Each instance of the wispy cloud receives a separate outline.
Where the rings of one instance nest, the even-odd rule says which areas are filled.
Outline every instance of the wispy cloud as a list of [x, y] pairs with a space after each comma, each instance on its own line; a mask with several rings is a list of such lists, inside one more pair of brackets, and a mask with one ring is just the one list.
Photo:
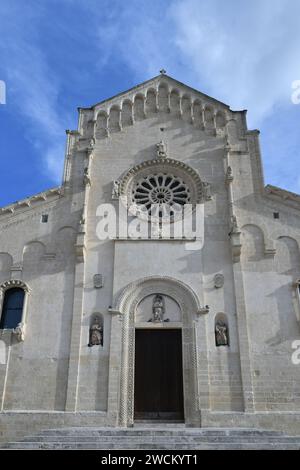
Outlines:
[[[300, 14], [300, 0], [253, 0], [247, 3], [236, 0], [151, 0], [133, 0], [126, 2], [119, 0], [53, 0], [49, 2], [10, 0], [0, 3], [1, 29], [5, 41], [0, 42], [1, 61], [6, 65], [9, 100], [13, 100], [20, 120], [24, 119], [24, 131], [35, 147], [39, 149], [43, 169], [56, 181], [60, 180], [65, 140], [63, 130], [74, 123], [76, 113], [68, 115], [65, 98], [66, 89], [81, 89], [80, 98], [82, 106], [90, 100], [98, 101], [111, 94], [111, 81], [119, 92], [124, 88], [124, 81], [139, 82], [157, 74], [162, 67], [172, 76], [228, 104], [234, 109], [248, 109], [249, 127], [261, 128], [267, 182], [284, 186], [295, 191], [300, 191], [300, 182], [298, 176], [300, 106], [291, 105], [291, 83], [300, 78], [300, 30], [298, 25]], [[46, 43], [42, 40], [50, 31], [57, 43], [52, 44], [50, 38]], [[281, 170], [285, 160], [285, 172]], [[98, 96], [99, 90], [106, 95]]]
[[1, 4], [0, 11], [2, 26], [2, 33], [5, 37], [5, 41], [0, 43], [0, 48], [2, 63], [6, 65], [6, 77], [9, 99], [7, 107], [17, 114], [15, 118], [23, 123], [24, 132], [38, 152], [43, 171], [47, 172], [49, 179], [56, 183], [60, 181], [62, 164], [64, 153], [64, 146], [65, 138], [62, 132], [64, 117], [58, 111], [58, 102], [60, 86], [60, 81], [58, 76], [50, 70], [45, 53], [39, 45], [39, 34], [37, 26], [44, 12], [36, 3], [36, 8], [24, 8], [21, 16], [17, 9], [17, 5], [12, 3], [9, 8], [7, 4]]
[[[284, 186], [294, 191], [300, 191], [298, 168], [300, 141], [298, 126], [300, 119], [300, 105], [297, 109], [291, 104], [292, 82], [300, 77], [300, 64], [299, 60], [300, 40], [299, 18], [300, 14], [300, 0], [253, 0], [247, 3], [235, 0], [175, 0], [168, 2], [156, 1], [152, 2], [132, 1], [125, 11], [121, 9], [116, 21], [111, 22], [108, 36], [106, 27], [99, 25], [97, 32], [99, 49], [105, 51], [106, 57], [110, 58], [116, 56], [130, 67], [137, 78], [142, 80], [157, 73], [161, 67], [166, 68], [168, 73], [202, 91], [230, 105], [232, 109], [248, 109], [248, 123], [250, 128], [260, 128], [262, 132], [262, 144], [267, 182]], [[283, 160], [285, 168], [283, 172]]]
[[216, 95], [236, 109], [249, 109], [250, 124], [258, 125], [272, 110], [275, 104], [290, 104], [291, 84], [300, 73], [299, 55], [300, 43], [300, 32], [298, 24], [300, 13], [300, 3], [296, 0], [253, 0], [247, 3], [231, 0], [224, 2], [217, 0], [204, 1], [192, 0], [176, 1], [170, 9], [175, 25], [174, 40], [189, 67], [208, 90]]

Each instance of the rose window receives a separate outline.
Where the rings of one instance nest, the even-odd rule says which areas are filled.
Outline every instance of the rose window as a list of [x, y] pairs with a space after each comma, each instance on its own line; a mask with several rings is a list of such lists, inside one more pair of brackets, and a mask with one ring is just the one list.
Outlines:
[[185, 204], [190, 202], [190, 191], [183, 179], [181, 177], [168, 174], [161, 173], [159, 174], [150, 174], [137, 181], [134, 185], [132, 191], [132, 200], [138, 205], [144, 206], [149, 212], [152, 205], [159, 205], [165, 214], [169, 209], [171, 214]]
[[149, 160], [137, 165], [129, 170], [122, 178], [119, 185], [120, 197], [123, 203], [128, 209], [130, 214], [145, 220], [149, 220], [161, 219], [169, 220], [173, 222], [181, 220], [183, 215], [183, 208], [185, 214], [192, 212], [197, 204], [202, 201], [204, 196], [203, 189], [203, 184], [197, 172], [192, 168], [180, 161], [168, 158], [158, 158], [160, 159]]

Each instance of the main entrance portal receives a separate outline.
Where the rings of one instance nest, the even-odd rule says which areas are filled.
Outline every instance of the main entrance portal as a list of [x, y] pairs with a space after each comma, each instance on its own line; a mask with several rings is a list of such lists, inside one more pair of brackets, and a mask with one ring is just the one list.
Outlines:
[[182, 361], [182, 336], [181, 329], [135, 329], [135, 347], [134, 418], [139, 419], [180, 420], [184, 420], [183, 401], [183, 384]]

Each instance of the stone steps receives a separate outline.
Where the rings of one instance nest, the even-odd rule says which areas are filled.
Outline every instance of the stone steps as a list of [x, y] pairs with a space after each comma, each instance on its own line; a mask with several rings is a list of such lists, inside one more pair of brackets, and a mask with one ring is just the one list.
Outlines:
[[98, 428], [84, 427], [52, 429], [42, 431], [32, 436], [27, 437], [18, 442], [12, 442], [2, 445], [0, 449], [67, 449], [130, 450], [134, 449], [155, 450], [232, 449], [293, 449], [300, 450], [300, 436], [288, 436], [276, 431], [236, 428], [186, 428], [182, 425], [166, 426], [159, 425], [151, 426], [144, 427], [122, 428]]

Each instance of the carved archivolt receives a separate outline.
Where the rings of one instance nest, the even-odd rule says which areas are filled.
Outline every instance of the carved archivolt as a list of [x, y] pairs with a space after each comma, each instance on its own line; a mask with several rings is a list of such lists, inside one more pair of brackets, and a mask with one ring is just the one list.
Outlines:
[[10, 280], [6, 281], [0, 285], [0, 289], [2, 293], [11, 288], [22, 288], [26, 293], [30, 293], [30, 289], [27, 284], [20, 280], [18, 280], [12, 279], [14, 280]]
[[177, 297], [180, 297], [178, 303], [182, 309], [188, 301], [191, 309], [188, 313], [193, 314], [203, 313], [203, 309], [200, 304], [198, 297], [190, 287], [181, 281], [167, 276], [151, 276], [133, 282], [124, 288], [117, 298], [114, 310], [119, 312], [122, 314], [128, 313], [128, 306], [131, 305], [131, 313], [141, 300], [147, 296], [159, 292], [160, 292], [163, 287], [164, 294], [174, 298], [177, 302]]
[[118, 383], [120, 388], [115, 398], [116, 402], [111, 401], [109, 408], [119, 410], [118, 417], [118, 424], [122, 426], [129, 426], [133, 424], [134, 402], [134, 365], [135, 343], [135, 311], [140, 302], [149, 295], [158, 293], [172, 298], [179, 305], [182, 315], [183, 366], [183, 373], [185, 408], [185, 419], [187, 423], [199, 425], [200, 421], [198, 402], [196, 346], [195, 342], [196, 314], [203, 312], [198, 297], [192, 289], [181, 281], [168, 277], [152, 276], [131, 283], [121, 292], [116, 301], [115, 306], [111, 311], [119, 314], [120, 321], [114, 321], [111, 333], [111, 364], [115, 364], [114, 351], [121, 351], [120, 365], [117, 369], [114, 365], [110, 370], [110, 379], [112, 383]]

